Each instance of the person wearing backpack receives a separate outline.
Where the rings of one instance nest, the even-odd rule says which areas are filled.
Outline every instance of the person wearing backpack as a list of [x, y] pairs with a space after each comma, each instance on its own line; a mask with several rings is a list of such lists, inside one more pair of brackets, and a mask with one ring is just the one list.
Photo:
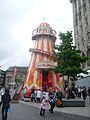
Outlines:
[[9, 89], [7, 88], [5, 88], [5, 92], [2, 96], [2, 102], [1, 100], [2, 108], [2, 120], [7, 120], [7, 115], [8, 109], [10, 105], [11, 97], [9, 93]]

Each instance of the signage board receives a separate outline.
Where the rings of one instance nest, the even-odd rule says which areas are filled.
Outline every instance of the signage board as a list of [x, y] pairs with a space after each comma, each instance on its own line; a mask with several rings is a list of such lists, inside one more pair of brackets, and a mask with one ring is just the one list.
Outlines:
[[39, 68], [53, 68], [57, 65], [56, 64], [55, 62], [37, 62], [36, 65], [37, 70]]

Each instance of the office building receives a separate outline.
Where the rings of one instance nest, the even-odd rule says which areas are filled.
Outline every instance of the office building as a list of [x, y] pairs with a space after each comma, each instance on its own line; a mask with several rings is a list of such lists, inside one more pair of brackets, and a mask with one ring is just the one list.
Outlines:
[[[71, 4], [72, 2], [73, 13], [73, 17], [74, 33], [74, 37], [76, 48], [77, 49], [81, 50], [81, 54], [82, 56], [86, 56], [90, 57], [90, 0], [70, 0]], [[90, 70], [90, 61], [89, 59], [86, 63], [82, 64], [82, 68], [86, 70]]]

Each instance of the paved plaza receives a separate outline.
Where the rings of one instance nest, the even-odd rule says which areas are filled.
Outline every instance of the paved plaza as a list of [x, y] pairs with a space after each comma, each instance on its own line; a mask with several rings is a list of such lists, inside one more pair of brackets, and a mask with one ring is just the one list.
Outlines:
[[[89, 120], [90, 118], [90, 101], [86, 102], [86, 107], [67, 107], [59, 108], [55, 107], [54, 112], [53, 114], [50, 114], [48, 110], [49, 106], [48, 104], [47, 109], [45, 115], [46, 116], [40, 116], [39, 113], [39, 105], [41, 104], [37, 103], [25, 102], [21, 101], [21, 102], [17, 104], [13, 103], [11, 105], [11, 110], [8, 114], [8, 120]], [[0, 120], [1, 120], [1, 112], [0, 113]], [[1, 111], [1, 108], [0, 110]]]

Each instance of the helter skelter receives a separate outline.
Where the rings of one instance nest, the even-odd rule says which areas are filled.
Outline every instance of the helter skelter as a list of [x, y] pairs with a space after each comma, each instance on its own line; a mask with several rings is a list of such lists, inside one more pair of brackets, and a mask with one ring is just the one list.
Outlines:
[[62, 81], [62, 80], [59, 75], [60, 74], [54, 74], [54, 72], [52, 71], [46, 71], [47, 67], [48, 68], [54, 67], [56, 62], [54, 61], [55, 59], [53, 54], [54, 52], [53, 44], [54, 46], [56, 39], [56, 31], [52, 29], [48, 23], [44, 22], [42, 23], [41, 23], [37, 29], [33, 30], [32, 35], [32, 40], [36, 41], [35, 42], [34, 48], [30, 48], [29, 50], [31, 53], [31, 58], [30, 63], [28, 68], [26, 77], [24, 83], [24, 87], [23, 87], [25, 92], [27, 92], [34, 88], [36, 90], [40, 89], [41, 91], [45, 91], [45, 92], [52, 88], [55, 91], [59, 90], [63, 90]]

